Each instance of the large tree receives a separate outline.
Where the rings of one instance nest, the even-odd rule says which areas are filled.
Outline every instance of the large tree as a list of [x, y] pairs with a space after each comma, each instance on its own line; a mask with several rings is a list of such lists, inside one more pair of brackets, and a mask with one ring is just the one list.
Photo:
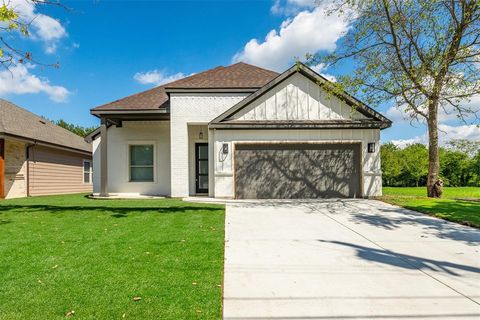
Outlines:
[[368, 103], [376, 105], [392, 101], [414, 120], [424, 121], [427, 125], [429, 142], [429, 155], [427, 189], [428, 196], [433, 196], [433, 186], [439, 178], [439, 147], [438, 128], [440, 112], [454, 113], [462, 120], [468, 119], [477, 112], [466, 103], [471, 97], [480, 93], [480, 0], [328, 0], [331, 14], [341, 13], [343, 17], [351, 20], [351, 27], [333, 54], [327, 56], [321, 55], [310, 56], [311, 63], [327, 62], [331, 65], [338, 65], [349, 58], [353, 61], [355, 68], [351, 73], [338, 77], [340, 83], [346, 89], [360, 96]]
[[17, 64], [21, 64], [29, 62], [46, 66], [58, 67], [60, 63], [47, 63], [39, 61], [31, 51], [19, 47], [17, 39], [23, 37], [29, 37], [31, 33], [32, 24], [39, 16], [34, 12], [38, 9], [49, 6], [56, 6], [67, 9], [59, 0], [0, 0], [0, 66], [6, 69], [9, 69]]

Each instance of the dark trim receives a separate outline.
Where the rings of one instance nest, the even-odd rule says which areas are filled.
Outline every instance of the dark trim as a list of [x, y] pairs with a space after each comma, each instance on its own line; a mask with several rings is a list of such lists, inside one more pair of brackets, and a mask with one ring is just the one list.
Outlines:
[[0, 199], [4, 199], [6, 195], [5, 194], [5, 139], [0, 139]]
[[[119, 128], [123, 126], [123, 121], [169, 121], [171, 116], [167, 115], [162, 116], [156, 115], [151, 117], [147, 117], [144, 115], [140, 115], [130, 114], [128, 115], [112, 115], [114, 116], [103, 115], [99, 117], [102, 121], [103, 118], [106, 122], [109, 129], [113, 125]], [[83, 139], [87, 142], [90, 143], [97, 138], [100, 134], [100, 127], [98, 127]]]
[[84, 139], [87, 143], [91, 143], [95, 140], [98, 135], [100, 135], [101, 127], [97, 127], [96, 129], [86, 136], [85, 135]]
[[100, 133], [101, 137], [100, 146], [100, 197], [108, 197], [108, 143], [107, 145], [108, 139], [107, 132], [108, 130], [107, 121], [104, 119], [101, 120]]
[[116, 109], [91, 109], [90, 112], [91, 114], [95, 115], [126, 114], [136, 114], [140, 113], [145, 114], [165, 114], [170, 112], [167, 108], [149, 109], [124, 109], [118, 110], [118, 108], [114, 108]]
[[281, 129], [383, 129], [385, 124], [383, 122], [372, 120], [360, 120], [356, 121], [354, 120], [336, 121], [332, 120], [332, 121], [261, 121], [235, 121], [216, 123], [210, 123], [208, 128], [217, 129], [254, 129], [258, 130]]
[[[218, 124], [225, 121], [231, 120], [232, 116], [268, 92], [280, 83], [294, 74], [298, 72], [310, 79], [312, 81], [318, 83], [318, 85], [323, 87], [329, 80], [320, 75], [302, 63], [298, 63], [293, 66], [268, 83], [257, 91], [244, 99], [211, 121], [210, 124]], [[392, 122], [388, 119], [359, 100], [345, 92], [340, 93], [331, 93], [333, 94], [367, 117], [372, 118], [383, 123], [381, 129], [386, 128], [391, 126]]]
[[170, 120], [170, 113], [152, 113], [154, 114], [138, 113], [123, 114], [117, 113], [119, 114], [102, 114], [94, 115], [101, 119], [105, 118], [111, 123], [116, 124], [114, 125], [121, 126], [121, 121], [151, 121], [166, 120]]
[[35, 144], [28, 144], [26, 147], [26, 173], [27, 171], [26, 178], [26, 196], [29, 197], [30, 197], [30, 173], [31, 171], [30, 166], [30, 162], [32, 158], [32, 154], [31, 147], [35, 146], [33, 145]]
[[36, 145], [40, 145], [53, 148], [65, 150], [70, 152], [86, 154], [91, 155], [92, 151], [83, 150], [70, 147], [40, 140], [36, 140], [31, 138], [21, 136], [7, 133], [0, 132], [0, 137], [9, 137], [13, 139], [22, 141], [27, 143], [31, 143]]
[[257, 91], [260, 87], [240, 88], [218, 87], [220, 88], [170, 88], [166, 87], [165, 90], [166, 93], [221, 93], [252, 93]]
[[[205, 174], [200, 174], [199, 167], [199, 161], [206, 161], [207, 163], [207, 168], [209, 168], [209, 164], [208, 155], [209, 155], [208, 148], [208, 143], [195, 143], [195, 187], [196, 193], [208, 193], [210, 189], [201, 189], [199, 185], [200, 181], [199, 177], [202, 176], [207, 176], [207, 179], [209, 179], [209, 173]], [[207, 148], [207, 158], [205, 159], [200, 159], [200, 154], [199, 150], [202, 146]]]

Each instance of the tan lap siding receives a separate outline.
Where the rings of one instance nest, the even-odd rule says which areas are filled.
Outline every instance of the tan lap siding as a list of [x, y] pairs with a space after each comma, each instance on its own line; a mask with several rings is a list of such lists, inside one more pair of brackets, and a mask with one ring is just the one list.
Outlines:
[[39, 195], [92, 192], [92, 184], [83, 184], [83, 160], [91, 160], [91, 156], [84, 155], [66, 151], [46, 147], [37, 146], [30, 148], [29, 178], [30, 195], [34, 196]]

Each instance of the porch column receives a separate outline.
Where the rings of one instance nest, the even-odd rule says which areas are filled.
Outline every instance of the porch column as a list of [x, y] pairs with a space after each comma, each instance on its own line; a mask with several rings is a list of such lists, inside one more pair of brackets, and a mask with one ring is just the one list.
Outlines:
[[105, 118], [102, 118], [101, 122], [100, 133], [101, 140], [100, 141], [100, 196], [104, 197], [108, 197], [108, 149], [107, 126], [107, 122]]
[[215, 160], [216, 162], [215, 155], [215, 151], [214, 153], [215, 148], [214, 131], [216, 129], [212, 129], [208, 128], [208, 148], [209, 170], [209, 197], [215, 197]]
[[4, 139], [0, 139], [0, 199], [6, 198], [5, 197], [5, 141]]

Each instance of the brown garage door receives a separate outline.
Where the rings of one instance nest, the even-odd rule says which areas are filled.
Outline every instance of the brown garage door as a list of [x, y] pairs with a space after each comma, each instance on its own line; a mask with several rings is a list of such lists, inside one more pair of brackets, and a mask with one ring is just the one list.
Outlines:
[[360, 144], [237, 144], [235, 150], [235, 191], [237, 199], [298, 199], [340, 197], [360, 197]]

